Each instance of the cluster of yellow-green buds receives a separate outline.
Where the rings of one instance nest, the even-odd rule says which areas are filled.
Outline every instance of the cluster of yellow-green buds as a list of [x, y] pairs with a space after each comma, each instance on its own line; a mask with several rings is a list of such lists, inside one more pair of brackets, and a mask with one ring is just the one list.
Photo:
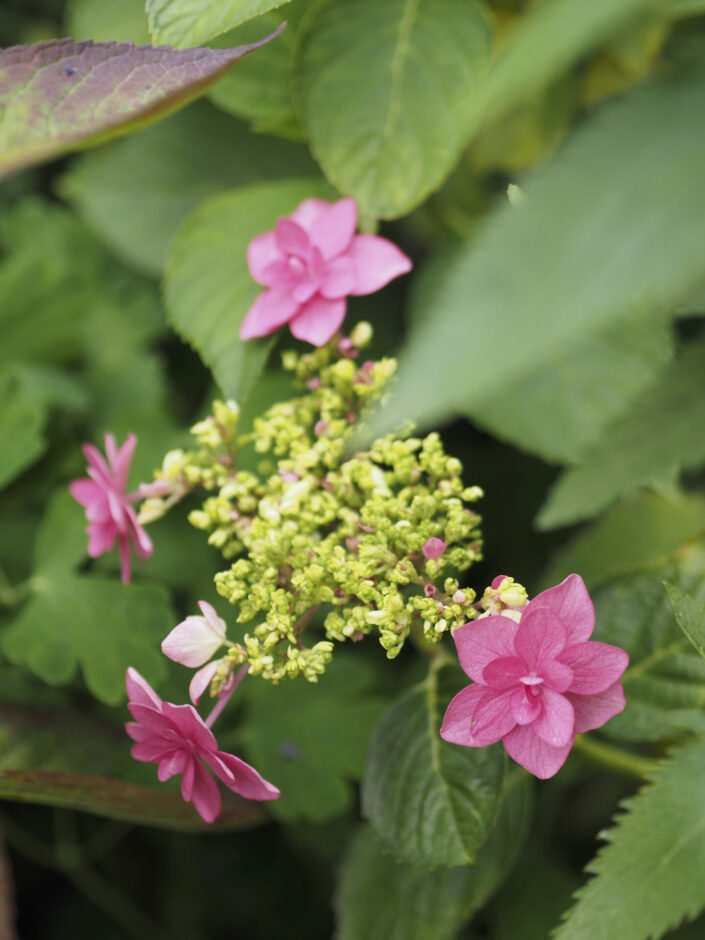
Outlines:
[[[432, 643], [478, 614], [474, 591], [458, 579], [481, 555], [480, 519], [471, 506], [483, 495], [479, 487], [463, 484], [461, 461], [446, 454], [438, 433], [415, 438], [409, 429], [377, 439], [369, 449], [347, 452], [368, 408], [382, 397], [397, 367], [393, 359], [359, 362], [359, 351], [372, 339], [369, 324], [357, 324], [349, 338], [337, 339], [306, 354], [285, 352], [282, 366], [293, 374], [296, 396], [271, 407], [244, 429], [235, 403], [215, 402], [212, 415], [194, 426], [195, 449], [170, 453], [144, 494], [150, 520], [188, 492], [205, 491], [203, 505], [189, 514], [191, 524], [209, 533], [209, 539], [232, 564], [214, 578], [218, 592], [238, 609], [237, 621], [247, 625], [244, 635], [230, 646], [219, 673], [219, 685], [229, 670], [247, 662], [250, 673], [275, 681], [300, 675], [315, 682], [331, 658], [335, 642], [357, 642], [375, 633], [389, 658], [397, 657], [412, 629]], [[324, 634], [316, 643], [305, 645], [302, 634], [307, 626]]]

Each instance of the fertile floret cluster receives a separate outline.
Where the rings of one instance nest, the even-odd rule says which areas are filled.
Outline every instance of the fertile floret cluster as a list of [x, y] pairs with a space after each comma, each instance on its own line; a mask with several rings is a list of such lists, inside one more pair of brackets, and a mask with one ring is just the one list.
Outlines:
[[[238, 608], [238, 621], [249, 626], [241, 640], [231, 643], [213, 679], [212, 693], [218, 692], [238, 664], [248, 663], [250, 673], [275, 681], [300, 675], [315, 682], [331, 658], [334, 642], [357, 641], [375, 632], [390, 659], [398, 655], [413, 625], [430, 643], [476, 616], [475, 592], [459, 583], [458, 576], [481, 556], [480, 517], [469, 507], [483, 494], [479, 488], [463, 485], [461, 462], [445, 453], [438, 433], [414, 438], [410, 430], [378, 439], [367, 451], [348, 452], [369, 404], [379, 400], [395, 371], [394, 359], [358, 363], [359, 351], [371, 338], [370, 326], [360, 323], [349, 338], [337, 339], [306, 354], [284, 353], [283, 366], [292, 372], [299, 396], [275, 405], [253, 421], [252, 430], [241, 430], [238, 407], [232, 402], [215, 402], [212, 416], [194, 426], [196, 449], [169, 453], [155, 482], [146, 487], [143, 511], [151, 521], [190, 490], [201, 489], [208, 493], [200, 509], [190, 512], [190, 523], [209, 533], [209, 540], [233, 564], [215, 577], [218, 592]], [[322, 623], [326, 638], [307, 646], [302, 640], [303, 629], [315, 618]]]

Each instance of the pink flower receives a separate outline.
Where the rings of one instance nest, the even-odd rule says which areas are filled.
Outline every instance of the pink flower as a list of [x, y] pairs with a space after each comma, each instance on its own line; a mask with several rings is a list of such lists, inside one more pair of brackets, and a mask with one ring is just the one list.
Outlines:
[[412, 268], [411, 262], [393, 243], [381, 237], [365, 234], [356, 236], [357, 208], [354, 199], [344, 198], [332, 204], [313, 198], [305, 201], [287, 218], [279, 218], [273, 231], [257, 236], [248, 246], [248, 265], [253, 278], [265, 288], [246, 315], [240, 329], [240, 338], [245, 340], [270, 334], [288, 321], [293, 336], [319, 347], [329, 341], [342, 324], [346, 310], [346, 297], [373, 293]]
[[228, 788], [246, 798], [260, 801], [276, 799], [280, 796], [279, 790], [261, 777], [254, 768], [235, 756], [219, 750], [214, 734], [191, 705], [175, 705], [161, 700], [147, 682], [134, 669], [129, 668], [125, 679], [129, 698], [128, 707], [135, 721], [126, 723], [127, 734], [136, 742], [130, 751], [136, 760], [159, 763], [158, 778], [162, 782], [176, 775], [182, 775], [181, 794], [185, 801], [192, 801], [197, 811], [206, 822], [213, 822], [221, 810], [221, 797], [217, 783], [205, 768], [206, 764]]
[[422, 553], [427, 560], [436, 560], [442, 556], [447, 547], [446, 543], [441, 539], [436, 537], [431, 537], [426, 541], [422, 547]]
[[171, 631], [162, 643], [161, 648], [163, 653], [174, 661], [190, 667], [203, 666], [226, 641], [226, 625], [210, 604], [204, 601], [197, 602], [204, 616], [189, 616]]
[[147, 534], [137, 521], [136, 515], [130, 503], [140, 498], [138, 494], [126, 494], [127, 476], [137, 442], [135, 434], [129, 434], [122, 446], [118, 449], [113, 435], [107, 432], [105, 439], [107, 462], [99, 451], [92, 444], [84, 444], [83, 451], [88, 463], [88, 478], [79, 479], [71, 483], [69, 489], [74, 499], [85, 507], [89, 525], [86, 530], [89, 536], [88, 554], [93, 558], [111, 550], [117, 537], [121, 564], [122, 582], [127, 583], [130, 579], [130, 546], [133, 545], [140, 561], [146, 560], [153, 552], [153, 546]]
[[594, 628], [594, 609], [582, 578], [573, 573], [562, 583], [536, 596], [522, 611], [519, 623], [498, 614], [457, 628], [454, 638], [462, 667], [474, 682], [456, 695], [447, 708], [440, 734], [446, 741], [476, 748], [502, 740], [508, 755], [542, 780], [553, 776], [563, 764], [574, 742], [574, 735], [598, 728], [624, 709], [625, 701], [620, 677], [628, 665], [628, 655], [617, 647], [589, 640]]

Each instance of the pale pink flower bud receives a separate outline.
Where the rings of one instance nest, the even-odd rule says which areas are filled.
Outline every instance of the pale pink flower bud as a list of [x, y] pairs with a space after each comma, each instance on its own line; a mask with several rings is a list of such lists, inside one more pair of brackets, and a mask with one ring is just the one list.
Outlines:
[[431, 537], [422, 547], [422, 553], [427, 560], [436, 560], [442, 556], [447, 547], [446, 543], [441, 539], [436, 537]]
[[212, 606], [204, 601], [198, 601], [203, 616], [189, 616], [172, 630], [162, 643], [162, 652], [172, 660], [190, 667], [203, 666], [223, 644], [226, 638], [226, 624], [217, 614]]

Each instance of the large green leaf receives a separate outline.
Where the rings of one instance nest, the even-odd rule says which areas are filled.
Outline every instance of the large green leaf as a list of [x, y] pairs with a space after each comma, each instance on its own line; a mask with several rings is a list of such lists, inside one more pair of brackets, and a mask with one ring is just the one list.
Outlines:
[[213, 37], [223, 33], [250, 19], [288, 2], [288, 0], [220, 0], [216, 3], [205, 0], [147, 0], [146, 7], [153, 41], [158, 44], [166, 43], [178, 47], [198, 46]]
[[284, 180], [249, 186], [213, 197], [189, 216], [179, 230], [171, 246], [166, 269], [165, 296], [169, 320], [181, 337], [192, 345], [212, 372], [224, 394], [243, 400], [264, 364], [271, 347], [270, 340], [240, 341], [238, 333], [242, 320], [261, 289], [251, 276], [247, 266], [247, 246], [255, 235], [274, 228], [277, 218], [287, 215], [305, 198], [328, 195], [328, 190], [318, 178], [313, 177]]
[[678, 625], [702, 658], [705, 659], [705, 605], [696, 602], [692, 597], [685, 595], [672, 585], [668, 584], [666, 586]]
[[398, 381], [390, 399], [369, 428], [370, 438], [410, 417], [425, 422], [447, 415], [461, 399], [469, 408], [532, 373], [547, 369], [583, 342], [641, 313], [667, 312], [702, 280], [702, 219], [705, 212], [705, 123], [699, 119], [705, 87], [705, 78], [698, 76], [642, 89], [607, 107], [573, 136], [554, 161], [525, 185], [526, 198], [518, 209], [506, 204], [490, 217], [474, 243], [465, 247], [453, 266], [434, 305], [425, 310], [400, 361]]
[[356, 198], [364, 221], [404, 215], [440, 185], [450, 170], [479, 118], [489, 57], [490, 31], [481, 6], [471, 0], [333, 0], [306, 23], [309, 27], [299, 44], [295, 78], [304, 125], [313, 151], [330, 180], [341, 192]]
[[702, 432], [705, 425], [705, 341], [698, 341], [689, 345], [656, 386], [645, 394], [633, 411], [614, 423], [590, 450], [581, 465], [565, 472], [554, 486], [537, 519], [538, 525], [543, 528], [566, 524], [594, 515], [619, 497], [638, 487], [662, 482], [672, 476], [674, 471], [695, 466], [705, 461], [705, 436]]
[[478, 855], [474, 866], [428, 870], [396, 862], [368, 827], [361, 827], [350, 845], [343, 865], [335, 904], [338, 916], [338, 940], [452, 940], [461, 925], [478, 909], [483, 906], [511, 869], [524, 843], [531, 820], [531, 788], [529, 778], [517, 767], [506, 775], [498, 817]]
[[362, 792], [363, 810], [388, 850], [399, 860], [428, 867], [472, 864], [491, 827], [497, 811], [505, 764], [502, 747], [465, 748], [442, 741], [439, 733], [443, 711], [451, 697], [451, 684], [457, 692], [457, 675], [439, 685], [438, 672], [432, 669], [423, 683], [407, 692], [392, 704], [379, 722], [369, 751]]
[[43, 432], [46, 415], [45, 409], [35, 401], [23, 383], [8, 368], [0, 369], [0, 487], [5, 486], [38, 458], [44, 451], [46, 444]]
[[100, 816], [132, 823], [179, 830], [226, 830], [254, 824], [263, 820], [265, 813], [260, 804], [229, 795], [223, 804], [223, 808], [215, 823], [206, 824], [189, 803], [185, 802], [178, 793], [94, 775], [80, 775], [55, 771], [12, 771], [0, 771], [0, 799], [47, 805], [92, 813]]
[[633, 741], [655, 741], [672, 735], [681, 728], [702, 728], [704, 724], [702, 710], [705, 703], [705, 663], [678, 626], [663, 581], [669, 582], [679, 591], [690, 595], [697, 602], [705, 601], [705, 568], [701, 551], [694, 551], [686, 559], [613, 581], [595, 593], [596, 623], [594, 639], [617, 645], [629, 652], [630, 664], [622, 679], [627, 702], [625, 710], [605, 726], [604, 733], [610, 737]]
[[339, 654], [316, 685], [303, 682], [286, 682], [274, 687], [258, 679], [251, 680], [243, 691], [249, 701], [248, 710], [238, 735], [245, 745], [253, 762], [266, 778], [276, 781], [282, 795], [271, 807], [273, 814], [284, 820], [304, 819], [313, 822], [321, 822], [338, 814], [350, 805], [353, 798], [351, 783], [362, 777], [365, 755], [373, 729], [382, 709], [380, 698], [370, 691], [370, 673], [363, 662]]
[[553, 560], [542, 580], [543, 587], [547, 588], [559, 582], [572, 572], [579, 572], [590, 588], [594, 587], [610, 577], [626, 573], [650, 563], [665, 562], [673, 557], [687, 540], [705, 533], [705, 498], [696, 495], [678, 494], [666, 496], [650, 491], [642, 491], [621, 502], [592, 525], [581, 532], [563, 548]]
[[[466, 407], [461, 397], [453, 403], [472, 420], [498, 437], [552, 462], [575, 463], [610, 422], [623, 413], [657, 378], [672, 357], [673, 345], [669, 327], [646, 317], [635, 317], [621, 325], [590, 337], [525, 377], [507, 384], [493, 394]], [[463, 248], [445, 246], [423, 269], [413, 282], [411, 316], [417, 322], [437, 305], [446, 274], [452, 269], [453, 259]], [[498, 362], [502, 362], [503, 350], [498, 350]]]
[[[222, 190], [258, 181], [314, 171], [314, 165], [303, 148], [251, 134], [241, 123], [226, 118], [204, 102], [198, 102], [153, 127], [81, 158], [60, 181], [60, 191], [76, 208], [91, 228], [127, 262], [151, 274], [160, 274], [164, 266], [169, 241], [185, 216], [207, 198]], [[272, 43], [267, 49], [277, 49], [279, 44]]]
[[80, 665], [88, 689], [100, 700], [113, 706], [125, 699], [125, 673], [128, 666], [133, 666], [153, 683], [165, 675], [166, 669], [159, 645], [175, 622], [166, 591], [157, 585], [145, 584], [124, 585], [117, 581], [96, 576], [88, 576], [40, 574], [34, 578], [35, 592], [15, 620], [2, 633], [2, 647], [9, 660], [17, 665], [24, 665], [50, 685], [64, 684], [73, 679]]
[[608, 843], [586, 869], [593, 876], [577, 895], [577, 902], [552, 936], [557, 940], [646, 940], [660, 937], [683, 920], [694, 918], [705, 905], [705, 885], [702, 874], [705, 857], [705, 803], [702, 798], [702, 781], [705, 775], [705, 744], [699, 743], [674, 751], [671, 759], [663, 762], [638, 794], [624, 802], [615, 826], [603, 834]]
[[248, 46], [221, 50], [136, 47], [131, 43], [95, 43], [91, 40], [53, 40], [29, 46], [16, 46], [0, 51], [0, 176], [70, 151], [95, 144], [149, 122], [182, 105], [202, 92], [244, 55], [266, 42], [268, 38]]
[[588, 4], [577, 0], [547, 0], [533, 6], [520, 20], [494, 65], [488, 91], [487, 114], [490, 120], [494, 120], [513, 106], [546, 85], [592, 49], [630, 24], [638, 21], [651, 11], [668, 6], [668, 0], [592, 0]]
[[254, 130], [298, 139], [303, 137], [292, 99], [292, 74], [298, 29], [302, 16], [307, 11], [306, 0], [295, 0], [284, 7], [259, 17], [214, 41], [217, 47], [247, 42], [276, 29], [286, 19], [287, 27], [277, 41], [269, 44], [258, 53], [242, 62], [236, 73], [227, 74], [210, 89], [208, 96], [218, 107], [251, 122]]
[[144, 0], [112, 0], [108, 3], [97, 0], [68, 0], [65, 16], [65, 33], [78, 40], [88, 38], [98, 41], [131, 41], [138, 45], [149, 42], [149, 35]]

